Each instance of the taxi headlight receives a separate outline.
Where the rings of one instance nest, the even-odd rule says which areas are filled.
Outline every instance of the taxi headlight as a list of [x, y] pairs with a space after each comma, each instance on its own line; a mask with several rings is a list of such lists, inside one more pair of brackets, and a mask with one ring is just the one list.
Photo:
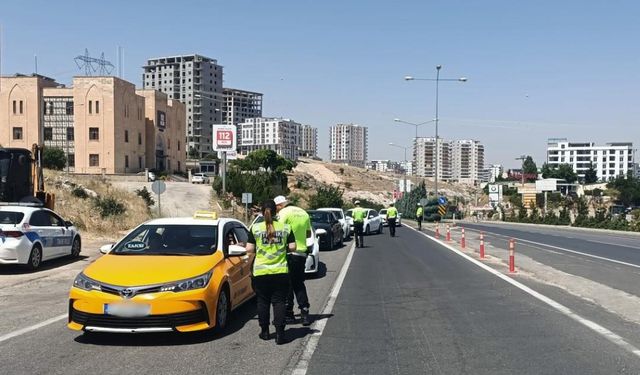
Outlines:
[[189, 290], [200, 289], [205, 288], [208, 284], [212, 276], [213, 270], [212, 270], [204, 274], [193, 278], [182, 280], [167, 284], [161, 287], [161, 291], [166, 292], [180, 292]]
[[92, 291], [92, 290], [96, 290], [100, 291], [101, 289], [100, 283], [88, 277], [82, 273], [81, 273], [76, 276], [76, 277], [73, 283], [73, 286], [83, 290]]

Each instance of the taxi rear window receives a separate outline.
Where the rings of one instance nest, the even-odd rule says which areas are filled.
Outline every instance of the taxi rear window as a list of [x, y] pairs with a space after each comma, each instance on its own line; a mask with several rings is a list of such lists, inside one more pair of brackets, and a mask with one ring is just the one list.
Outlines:
[[0, 224], [7, 224], [14, 225], [18, 224], [22, 221], [24, 217], [24, 213], [20, 212], [8, 211], [0, 211]]

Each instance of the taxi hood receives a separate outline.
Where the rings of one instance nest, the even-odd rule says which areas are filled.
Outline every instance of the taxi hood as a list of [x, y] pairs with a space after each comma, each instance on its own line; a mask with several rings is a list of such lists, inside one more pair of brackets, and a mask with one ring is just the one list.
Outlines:
[[225, 258], [220, 250], [211, 255], [201, 256], [167, 256], [133, 255], [118, 255], [108, 254], [101, 257], [86, 268], [83, 272], [87, 277], [103, 283], [119, 286], [137, 286], [158, 284], [186, 279], [201, 275], [209, 271]]

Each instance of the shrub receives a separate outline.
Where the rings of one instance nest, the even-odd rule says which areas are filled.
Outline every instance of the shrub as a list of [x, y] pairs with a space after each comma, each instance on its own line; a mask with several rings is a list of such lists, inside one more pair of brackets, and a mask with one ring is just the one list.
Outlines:
[[352, 183], [350, 182], [345, 182], [344, 184], [347, 189], [350, 189], [352, 187]]
[[118, 216], [124, 214], [126, 210], [125, 206], [114, 197], [108, 197], [104, 198], [98, 197], [94, 201], [94, 205], [99, 211], [102, 218], [105, 218], [111, 216]]
[[338, 208], [343, 207], [344, 203], [343, 196], [343, 191], [336, 186], [329, 185], [327, 186], [321, 186], [317, 189], [317, 193], [309, 198], [309, 209], [315, 209], [323, 207], [336, 207]]
[[71, 194], [75, 197], [83, 199], [87, 199], [89, 196], [85, 190], [85, 189], [79, 186], [75, 186], [71, 192]]
[[152, 207], [155, 202], [150, 192], [149, 192], [145, 186], [141, 189], [135, 190], [135, 193], [144, 200], [147, 206], [148, 207]]
[[59, 148], [45, 148], [42, 155], [42, 164], [44, 168], [52, 169], [57, 170], [62, 170], [66, 166], [67, 160], [65, 154], [63, 150]]

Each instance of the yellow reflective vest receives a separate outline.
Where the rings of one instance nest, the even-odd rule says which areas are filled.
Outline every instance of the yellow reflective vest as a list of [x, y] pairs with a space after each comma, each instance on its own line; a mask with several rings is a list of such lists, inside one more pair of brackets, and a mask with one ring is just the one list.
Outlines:
[[287, 240], [291, 231], [288, 225], [283, 224], [277, 221], [273, 222], [275, 233], [274, 241], [270, 243], [267, 238], [267, 227], [265, 222], [255, 224], [252, 228], [252, 233], [256, 242], [256, 253], [253, 268], [253, 276], [259, 276], [277, 274], [284, 274], [288, 273], [287, 260], [286, 256], [288, 243]]

